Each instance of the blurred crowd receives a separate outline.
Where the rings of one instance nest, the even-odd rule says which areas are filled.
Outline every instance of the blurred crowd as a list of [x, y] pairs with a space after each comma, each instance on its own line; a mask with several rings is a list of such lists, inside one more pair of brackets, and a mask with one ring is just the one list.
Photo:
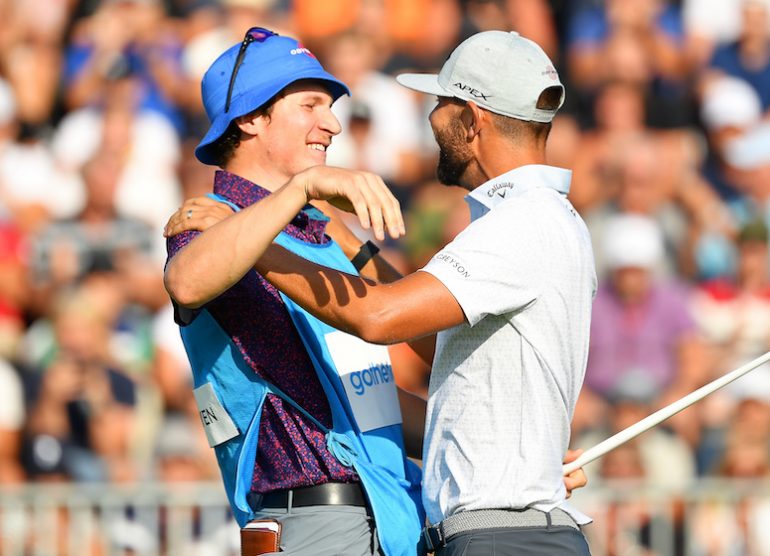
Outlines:
[[[402, 71], [437, 71], [457, 42], [482, 29], [514, 30], [542, 45], [556, 63], [568, 92], [565, 106], [554, 122], [548, 149], [549, 163], [574, 170], [570, 198], [592, 231], [600, 287], [595, 301], [586, 385], [573, 422], [573, 445], [586, 447], [770, 349], [770, 0], [0, 0], [0, 133], [0, 485], [50, 481], [111, 482], [210, 480], [219, 472], [202, 435], [190, 389], [190, 374], [161, 279], [165, 253], [162, 225], [183, 199], [209, 191], [214, 170], [195, 161], [192, 150], [208, 126], [199, 95], [200, 77], [215, 57], [255, 24], [298, 37], [354, 93], [333, 106], [344, 128], [328, 152], [328, 163], [377, 172], [393, 188], [407, 214], [407, 239], [383, 245], [390, 259], [406, 272], [419, 268], [467, 222], [462, 191], [438, 185], [434, 177], [436, 150], [426, 116], [435, 101], [398, 87], [393, 76]], [[770, 478], [770, 368], [761, 368], [588, 468], [591, 479], [633, 478], [679, 489], [698, 477]], [[391, 348], [397, 378], [404, 387], [425, 395], [428, 370], [402, 346]]]

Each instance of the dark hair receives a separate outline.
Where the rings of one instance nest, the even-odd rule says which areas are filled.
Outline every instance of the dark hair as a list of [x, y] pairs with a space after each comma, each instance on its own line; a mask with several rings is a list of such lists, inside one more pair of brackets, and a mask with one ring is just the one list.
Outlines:
[[[520, 120], [515, 118], [505, 116], [494, 113], [490, 113], [492, 117], [495, 127], [504, 135], [513, 140], [531, 139], [537, 141], [546, 140], [549, 134], [552, 126], [551, 122], [545, 123]], [[541, 92], [536, 105], [537, 109], [556, 111], [559, 107], [563, 92], [562, 86], [553, 86], [545, 89]]]
[[232, 158], [236, 149], [240, 144], [241, 136], [241, 132], [235, 120], [233, 120], [222, 135], [215, 141], [210, 146], [212, 158], [217, 166], [224, 168]]
[[274, 107], [275, 102], [284, 96], [284, 88], [258, 108], [249, 113], [232, 120], [223, 134], [210, 145], [213, 159], [216, 165], [223, 168], [227, 165], [234, 155], [241, 142], [242, 134], [237, 122], [242, 118], [252, 118], [262, 115], [269, 118]]
[[490, 112], [495, 126], [499, 132], [510, 140], [520, 141], [525, 140], [543, 140], [547, 138], [551, 128], [552, 123], [546, 123], [526, 121]]

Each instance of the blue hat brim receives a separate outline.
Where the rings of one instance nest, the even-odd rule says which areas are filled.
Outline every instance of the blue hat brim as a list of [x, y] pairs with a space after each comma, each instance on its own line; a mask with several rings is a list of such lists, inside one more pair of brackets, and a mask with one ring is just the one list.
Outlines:
[[200, 162], [210, 165], [218, 165], [211, 147], [225, 132], [234, 119], [257, 110], [286, 87], [298, 81], [307, 79], [319, 81], [328, 88], [334, 102], [343, 95], [350, 95], [350, 90], [345, 84], [326, 71], [318, 68], [311, 68], [286, 76], [280, 76], [268, 86], [261, 89], [258, 94], [251, 95], [245, 94], [233, 101], [229, 111], [220, 113], [211, 125], [209, 129], [195, 150], [195, 156]]

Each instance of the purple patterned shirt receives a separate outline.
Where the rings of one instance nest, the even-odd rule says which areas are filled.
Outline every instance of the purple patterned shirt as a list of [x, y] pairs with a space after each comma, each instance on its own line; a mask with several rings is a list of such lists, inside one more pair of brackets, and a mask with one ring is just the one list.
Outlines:
[[[253, 269], [231, 288], [204, 306], [239, 348], [246, 362], [256, 374], [278, 387], [329, 429], [332, 425], [330, 408], [311, 361], [276, 289]], [[320, 484], [332, 481], [350, 482], [359, 480], [354, 471], [341, 465], [327, 450], [324, 433], [302, 414], [272, 394], [268, 394], [262, 411], [257, 452], [251, 489], [258, 493]], [[225, 171], [217, 171], [213, 191], [241, 207], [249, 206], [270, 194], [267, 190], [243, 178]], [[284, 230], [293, 237], [311, 243], [319, 244], [330, 241], [325, 234], [326, 220], [316, 219], [301, 211]], [[167, 248], [170, 259], [200, 232], [185, 232], [168, 240]]]

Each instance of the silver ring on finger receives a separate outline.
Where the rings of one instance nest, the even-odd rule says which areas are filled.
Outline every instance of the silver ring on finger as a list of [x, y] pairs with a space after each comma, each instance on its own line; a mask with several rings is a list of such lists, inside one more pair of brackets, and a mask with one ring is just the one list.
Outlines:
[[192, 217], [193, 211], [192, 209], [188, 209], [186, 212], [186, 217], [187, 219], [191, 219]]

